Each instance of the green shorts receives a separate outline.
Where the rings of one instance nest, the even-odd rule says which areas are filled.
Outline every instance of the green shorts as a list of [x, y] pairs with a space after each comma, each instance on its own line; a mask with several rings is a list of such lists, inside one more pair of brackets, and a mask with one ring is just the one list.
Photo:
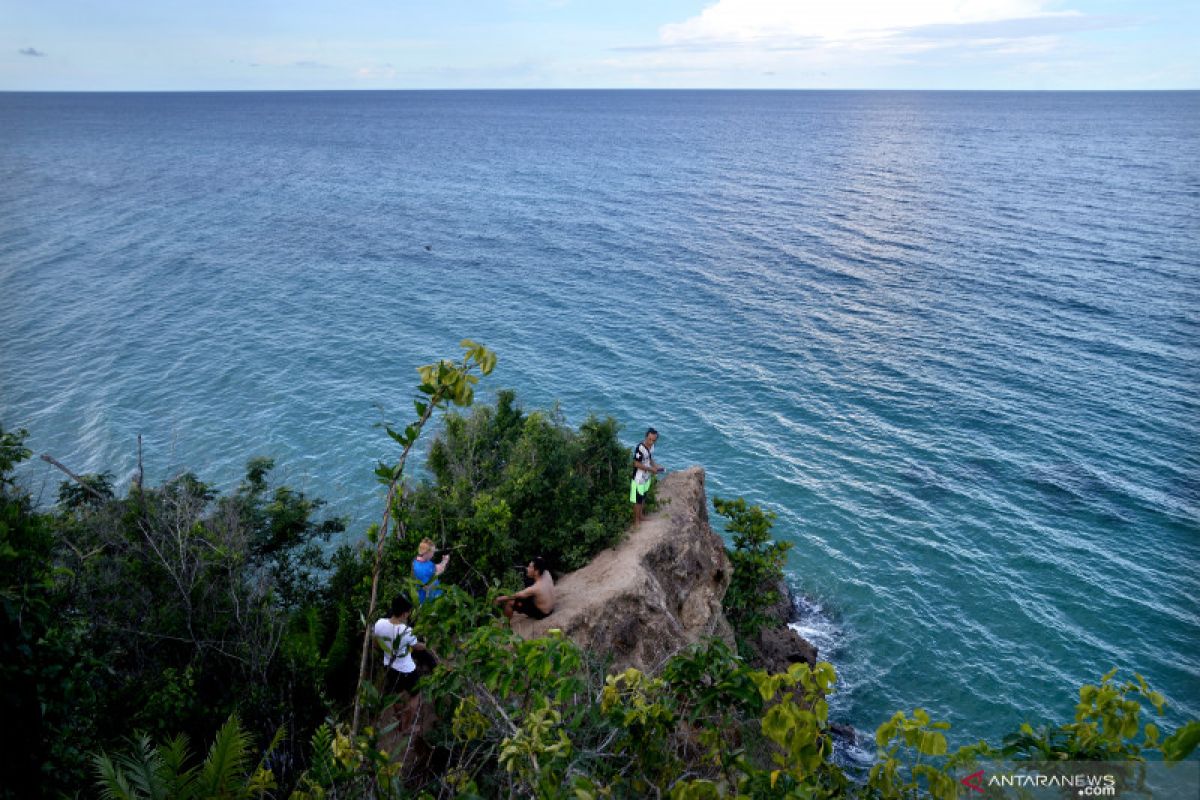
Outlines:
[[643, 483], [638, 483], [635, 479], [631, 479], [630, 500], [631, 503], [640, 504], [643, 502], [645, 494], [649, 491], [652, 481], [648, 480]]

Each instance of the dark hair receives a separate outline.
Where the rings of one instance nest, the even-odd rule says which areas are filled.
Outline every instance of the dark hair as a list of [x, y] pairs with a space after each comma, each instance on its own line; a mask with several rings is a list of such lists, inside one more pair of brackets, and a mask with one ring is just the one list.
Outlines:
[[389, 608], [388, 617], [396, 617], [404, 615], [412, 610], [412, 603], [406, 595], [401, 594], [394, 597]]
[[648, 428], [645, 435], [648, 437], [649, 436], [653, 434], [654, 435], [658, 435], [658, 433], [656, 429], [652, 427], [651, 427], [649, 428]]
[[546, 566], [544, 558], [541, 556], [537, 556], [530, 560], [535, 570], [539, 575], [544, 574], [546, 570]]

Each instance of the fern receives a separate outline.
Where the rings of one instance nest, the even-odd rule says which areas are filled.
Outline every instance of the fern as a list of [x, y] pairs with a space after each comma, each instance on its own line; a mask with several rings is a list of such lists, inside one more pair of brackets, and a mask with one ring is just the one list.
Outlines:
[[98, 777], [98, 782], [102, 788], [101, 797], [105, 800], [139, 800], [122, 771], [110, 758], [103, 754], [94, 756], [93, 761]]
[[143, 734], [133, 742], [135, 746], [133, 753], [118, 757], [118, 763], [125, 773], [140, 797], [144, 797], [148, 800], [168, 800], [171, 796], [169, 781], [164, 779], [165, 768], [164, 759], [152, 743], [149, 735]]
[[332, 783], [335, 767], [333, 748], [333, 733], [328, 723], [323, 723], [314, 733], [312, 737], [312, 761], [308, 773], [318, 785], [327, 786]]
[[146, 734], [129, 741], [129, 752], [112, 759], [102, 753], [93, 757], [93, 761], [102, 797], [106, 800], [211, 800], [215, 798], [240, 799], [262, 794], [277, 787], [266, 762], [285, 737], [285, 728], [279, 728], [251, 775], [248, 770], [251, 753], [251, 736], [242, 727], [236, 715], [232, 715], [217, 733], [202, 766], [187, 768], [191, 756], [187, 737], [180, 735], [155, 748]]
[[244, 783], [251, 740], [250, 735], [243, 730], [235, 713], [226, 722], [217, 733], [199, 774], [195, 792], [201, 797], [231, 797], [231, 791], [238, 782]]
[[164, 775], [169, 777], [171, 785], [169, 797], [174, 798], [185, 798], [193, 796], [197, 767], [185, 768], [186, 764], [191, 758], [188, 738], [184, 735], [180, 734], [158, 748], [158, 752], [162, 761]]

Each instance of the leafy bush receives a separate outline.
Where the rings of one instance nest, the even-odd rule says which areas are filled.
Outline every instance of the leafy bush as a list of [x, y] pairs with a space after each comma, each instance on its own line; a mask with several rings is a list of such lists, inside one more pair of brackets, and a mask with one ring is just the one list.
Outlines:
[[742, 497], [731, 500], [714, 497], [713, 502], [715, 510], [729, 521], [724, 529], [733, 535], [734, 548], [726, 550], [733, 568], [730, 584], [723, 601], [724, 611], [734, 629], [740, 645], [751, 639], [765, 626], [774, 622], [763, 612], [780, 601], [780, 595], [778, 588], [783, 580], [783, 567], [791, 544], [786, 542], [773, 542], [769, 536], [776, 515], [772, 512], [764, 512], [758, 505], [748, 506]]
[[259, 732], [268, 733], [283, 724], [307, 733], [331, 711], [323, 684], [326, 640], [316, 611], [325, 604], [323, 541], [344, 527], [339, 520], [314, 520], [321, 503], [286, 487], [269, 485], [270, 459], [252, 460], [242, 485], [224, 497], [189, 473], [153, 487], [134, 486], [127, 496], [118, 498], [107, 475], [87, 475], [60, 488], [58, 506], [50, 513], [36, 511], [11, 478], [11, 467], [29, 455], [21, 434], [0, 433], [0, 577], [3, 587], [0, 683], [3, 687], [3, 717], [14, 742], [6, 750], [3, 790], [24, 797], [73, 791], [91, 770], [88, 752], [111, 745], [118, 734], [135, 727], [157, 737], [186, 733], [207, 738], [234, 709]]
[[403, 543], [405, 553], [415, 553], [418, 540], [427, 535], [455, 552], [456, 581], [477, 590], [513, 575], [513, 567], [541, 554], [554, 571], [570, 571], [582, 566], [599, 551], [615, 543], [628, 525], [628, 453], [618, 440], [618, 424], [611, 418], [588, 417], [576, 432], [564, 423], [557, 411], [524, 413], [517, 405], [514, 391], [500, 390], [494, 407], [476, 406], [469, 415], [447, 414], [444, 429], [431, 445], [428, 464], [433, 479], [416, 487], [411, 493]]
[[153, 488], [137, 488], [124, 498], [61, 505], [54, 521], [60, 546], [57, 558], [65, 571], [59, 612], [82, 627], [91, 653], [105, 667], [93, 680], [103, 689], [96, 713], [160, 735], [182, 730], [203, 737], [240, 705], [255, 728], [272, 729], [282, 723], [312, 725], [294, 718], [296, 707], [320, 711], [320, 685], [312, 652], [299, 644], [306, 632], [298, 622], [321, 595], [321, 577], [328, 566], [320, 544], [344, 527], [340, 520], [315, 521], [312, 517], [322, 504], [286, 487], [269, 487], [270, 459], [257, 459], [249, 463], [244, 481], [235, 491], [224, 497], [189, 472]]
[[[0, 798], [21, 798], [39, 791], [49, 794], [57, 788], [67, 788], [86, 774], [86, 750], [97, 721], [91, 715], [93, 693], [85, 676], [90, 664], [79, 627], [60, 616], [54, 563], [55, 541], [49, 516], [35, 511], [29, 496], [17, 486], [11, 470], [30, 456], [25, 431], [7, 432], [0, 426], [0, 717], [3, 721], [0, 766]], [[82, 733], [78, 736], [57, 735], [71, 726]]]

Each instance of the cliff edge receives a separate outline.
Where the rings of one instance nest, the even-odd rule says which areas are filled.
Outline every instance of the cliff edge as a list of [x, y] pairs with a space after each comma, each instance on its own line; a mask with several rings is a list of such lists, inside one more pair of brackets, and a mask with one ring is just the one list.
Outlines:
[[513, 619], [513, 630], [527, 639], [557, 628], [585, 650], [613, 656], [613, 670], [631, 667], [653, 672], [671, 655], [704, 637], [715, 636], [734, 646], [733, 632], [720, 607], [730, 579], [731, 567], [722, 539], [709, 526], [704, 470], [698, 466], [667, 474], [657, 485], [658, 508], [615, 547], [601, 552], [586, 567], [556, 578], [557, 609], [547, 619], [535, 621], [517, 614]]

